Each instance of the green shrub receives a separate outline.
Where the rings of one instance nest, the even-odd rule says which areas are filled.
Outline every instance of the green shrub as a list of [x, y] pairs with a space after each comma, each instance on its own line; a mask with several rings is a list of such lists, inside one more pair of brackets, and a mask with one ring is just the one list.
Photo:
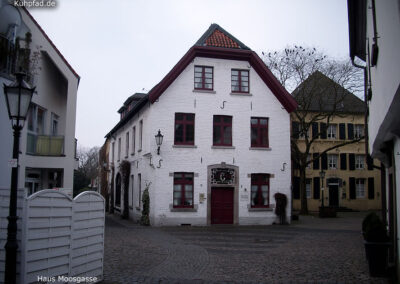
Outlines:
[[385, 242], [389, 241], [389, 238], [387, 234], [387, 230], [385, 225], [375, 212], [370, 212], [364, 219], [362, 223], [362, 228], [364, 239], [368, 242]]
[[149, 190], [150, 184], [148, 184], [143, 192], [142, 197], [142, 202], [143, 206], [141, 219], [140, 222], [141, 225], [149, 226], [150, 224], [149, 216], [150, 204]]

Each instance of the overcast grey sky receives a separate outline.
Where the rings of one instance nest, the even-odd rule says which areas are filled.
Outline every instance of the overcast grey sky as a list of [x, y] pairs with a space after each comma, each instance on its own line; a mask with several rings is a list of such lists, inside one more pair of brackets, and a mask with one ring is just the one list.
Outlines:
[[348, 58], [347, 0], [341, 0], [204, 0], [200, 1], [184, 0], [56, 0], [57, 8], [43, 8], [29, 9], [32, 14], [61, 52], [81, 77], [78, 95], [76, 136], [79, 144], [86, 147], [101, 146], [104, 142], [104, 137], [119, 120], [117, 111], [128, 96], [136, 92], [148, 91], [163, 78], [166, 74], [209, 27], [212, 22], [218, 24], [256, 52], [279, 50], [294, 44], [315, 47], [333, 57], [344, 59]]

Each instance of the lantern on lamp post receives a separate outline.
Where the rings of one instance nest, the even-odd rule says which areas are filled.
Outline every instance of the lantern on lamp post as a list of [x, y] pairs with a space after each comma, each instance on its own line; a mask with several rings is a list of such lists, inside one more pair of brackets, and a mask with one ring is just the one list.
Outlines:
[[157, 153], [159, 156], [160, 152], [160, 147], [162, 144], [163, 140], [163, 136], [160, 131], [161, 130], [158, 130], [158, 134], [156, 136], [155, 134], [156, 143], [158, 148], [157, 149]]
[[17, 235], [17, 199], [18, 177], [19, 137], [20, 139], [20, 133], [23, 128], [31, 101], [35, 88], [31, 88], [22, 78], [26, 75], [21, 72], [16, 74], [16, 81], [8, 86], [3, 84], [5, 98], [8, 112], [14, 132], [13, 153], [11, 180], [11, 185], [9, 207], [9, 211], [7, 233], [7, 240], [5, 246], [6, 257], [5, 258], [5, 283], [16, 283], [16, 275], [17, 251], [18, 247], [16, 235]]

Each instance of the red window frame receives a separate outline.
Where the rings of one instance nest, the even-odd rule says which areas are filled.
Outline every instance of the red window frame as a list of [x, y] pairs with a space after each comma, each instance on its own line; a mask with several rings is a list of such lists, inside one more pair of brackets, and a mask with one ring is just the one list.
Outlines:
[[[216, 146], [232, 146], [232, 116], [217, 115], [213, 115], [213, 145]], [[229, 139], [229, 143], [225, 143], [225, 137], [224, 128], [226, 127], [230, 127]], [[219, 133], [220, 137], [220, 143], [216, 143], [216, 133]], [[225, 119], [229, 119], [229, 122], [226, 122]], [[219, 121], [215, 121], [218, 119], [219, 117]]]
[[[231, 91], [234, 93], [249, 93], [250, 80], [249, 75], [249, 70], [236, 69], [232, 69], [231, 72]], [[246, 72], [247, 74], [247, 76], [242, 76], [242, 72]], [[238, 86], [237, 86], [232, 83], [237, 82], [238, 82]], [[234, 76], [236, 76], [238, 77], [237, 80], [234, 80]], [[244, 84], [242, 83], [247, 82], [247, 86], [242, 85]], [[233, 74], [233, 72], [238, 72], [238, 74], [236, 75]], [[234, 87], [238, 87], [238, 90], [234, 90]], [[247, 77], [247, 81], [243, 79], [246, 77]], [[247, 87], [247, 90], [244, 89]]]
[[[174, 144], [177, 145], [194, 145], [195, 137], [195, 114], [191, 113], [175, 113], [175, 121], [174, 140]], [[183, 127], [183, 141], [177, 141], [176, 138], [177, 134], [176, 136], [177, 125], [182, 125]], [[190, 126], [188, 125], [193, 125], [193, 141], [188, 141], [187, 132], [187, 126]], [[178, 115], [182, 115], [184, 117], [180, 120], [178, 120], [177, 117]], [[188, 120], [188, 116], [193, 116], [193, 120]]]
[[[250, 121], [251, 133], [251, 147], [257, 147], [268, 148], [269, 146], [269, 140], [268, 129], [269, 119], [266, 117], [251, 117]], [[253, 129], [257, 132], [257, 137], [255, 141], [252, 139], [252, 135]], [[261, 124], [261, 120], [266, 120], [266, 124], [265, 125]], [[267, 139], [263, 139], [263, 133], [265, 133]], [[257, 120], [257, 123], [253, 123], [253, 120]]]
[[[254, 208], [268, 208], [270, 205], [270, 178], [269, 174], [251, 174], [251, 207]], [[267, 198], [267, 204], [264, 205], [264, 198], [262, 195], [262, 186], [264, 186], [266, 185], [268, 186], [267, 195], [266, 200]], [[257, 187], [256, 192], [256, 194], [253, 198], [253, 187], [255, 186]], [[255, 197], [256, 202], [253, 203]]]
[[[213, 80], [213, 67], [209, 66], [194, 66], [194, 89], [199, 90], [213, 90], [213, 85], [214, 87]], [[206, 79], [210, 79], [210, 78], [206, 78], [206, 74], [211, 74], [211, 83], [211, 87], [212, 88], [206, 87], [206, 83]], [[197, 85], [196, 78], [198, 79], [201, 78], [201, 87], [198, 87]], [[207, 69], [209, 68], [211, 69], [211, 73], [210, 72], [206, 72], [206, 67]], [[201, 71], [199, 72], [198, 70], [200, 67]], [[210, 83], [207, 83], [208, 84], [210, 84]]]
[[[194, 185], [194, 174], [189, 172], [175, 172], [174, 175], [173, 197], [173, 207], [176, 208], [193, 208]], [[186, 198], [187, 192], [185, 189], [186, 185], [191, 185], [192, 188], [191, 193], [191, 197]], [[186, 204], [186, 200], [190, 199], [190, 204]], [[179, 193], [180, 197], [176, 197], [175, 193]], [[191, 178], [186, 177], [190, 174]], [[177, 187], [180, 189], [176, 190], [176, 188]], [[177, 200], [179, 202], [174, 202]]]

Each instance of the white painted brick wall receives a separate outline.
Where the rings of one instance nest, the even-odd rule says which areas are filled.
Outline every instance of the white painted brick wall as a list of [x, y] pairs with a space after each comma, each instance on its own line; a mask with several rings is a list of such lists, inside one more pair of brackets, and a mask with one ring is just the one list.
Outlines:
[[[250, 66], [249, 62], [204, 58], [195, 58], [168, 88], [161, 97], [144, 112], [145, 121], [144, 150], [140, 155], [130, 156], [129, 161], [139, 160], [139, 168], [133, 167], [131, 173], [135, 174], [135, 183], [137, 183], [137, 172], [142, 172], [142, 191], [144, 190], [145, 180], [152, 183], [150, 189], [151, 208], [150, 212], [153, 225], [169, 225], [187, 223], [194, 225], [205, 225], [207, 221], [207, 201], [199, 205], [199, 194], [204, 193], [207, 197], [207, 166], [223, 162], [234, 165], [239, 167], [239, 224], [270, 224], [277, 219], [273, 211], [249, 212], [247, 207], [250, 202], [250, 179], [247, 174], [256, 173], [270, 173], [275, 175], [270, 180], [270, 203], [275, 205], [273, 194], [279, 191], [290, 197], [291, 176], [290, 161], [290, 118], [287, 112], [258, 75]], [[173, 177], [168, 174], [183, 171], [198, 173], [198, 177], [194, 177], [194, 204], [198, 205], [198, 212], [170, 212], [173, 190]], [[174, 148], [174, 118], [176, 112], [195, 113], [195, 144], [198, 148]], [[233, 127], [232, 142], [234, 149], [212, 149], [213, 115], [231, 115]], [[249, 150], [250, 144], [250, 118], [252, 117], [269, 117], [269, 141], [270, 151], [256, 150]], [[215, 94], [207, 93], [193, 92], [194, 65], [205, 65], [214, 67], [214, 86]], [[250, 69], [250, 96], [231, 95], [231, 68]], [[122, 136], [122, 145], [125, 145], [125, 134], [127, 129], [131, 130], [143, 116], [143, 111], [115, 135], [116, 141]], [[160, 156], [157, 156], [154, 136], [159, 128], [164, 136]], [[154, 168], [149, 166], [150, 159], [141, 155], [151, 152]], [[247, 200], [243, 200], [240, 196], [248, 194]], [[289, 201], [287, 216], [291, 215]], [[285, 171], [281, 171], [283, 163], [286, 163]], [[161, 168], [156, 167], [162, 158]], [[224, 100], [226, 106], [221, 109]]]

